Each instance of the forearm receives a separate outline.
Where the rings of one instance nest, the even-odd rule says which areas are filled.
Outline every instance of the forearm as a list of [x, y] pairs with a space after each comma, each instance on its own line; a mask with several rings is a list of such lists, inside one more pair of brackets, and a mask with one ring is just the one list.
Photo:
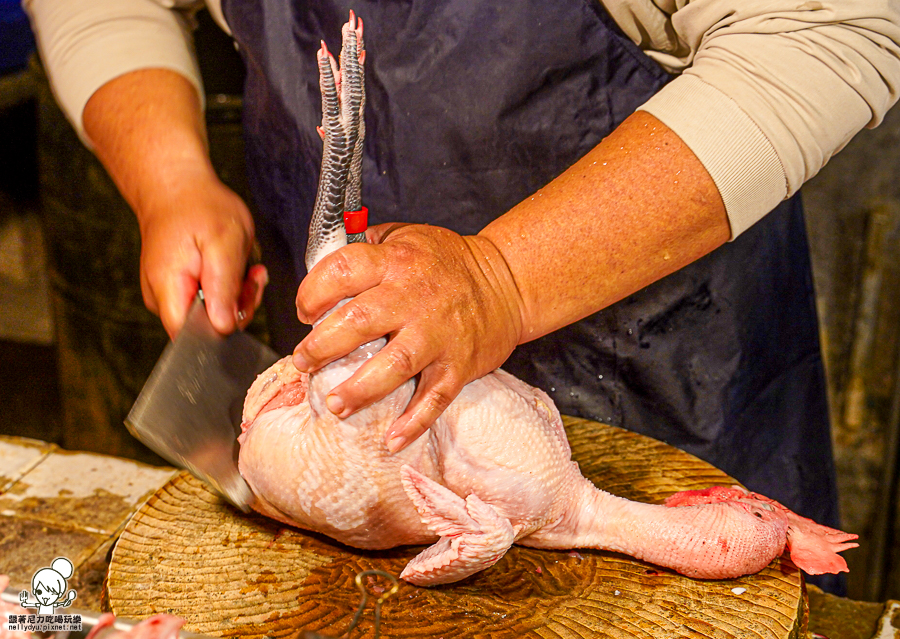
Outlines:
[[142, 238], [141, 269], [142, 290], [147, 307], [159, 314], [168, 332], [174, 336], [180, 329], [189, 305], [201, 286], [211, 322], [216, 329], [224, 334], [248, 323], [258, 305], [267, 278], [261, 266], [244, 274], [254, 235], [253, 220], [244, 202], [218, 179], [209, 158], [200, 101], [193, 83], [179, 74], [165, 69], [146, 69], [125, 74], [103, 85], [89, 100], [82, 114], [87, 138], [137, 216]]
[[730, 232], [724, 206], [710, 175], [680, 139], [651, 115], [639, 112], [630, 117], [612, 134], [585, 157], [544, 188], [486, 227], [478, 236], [493, 243], [508, 267], [521, 300], [522, 330], [521, 342], [529, 341], [604, 308], [695, 260], [729, 240]]
[[123, 75], [102, 86], [88, 101], [83, 114], [85, 133], [94, 147], [95, 152], [140, 220], [156, 208], [162, 206], [165, 199], [174, 199], [178, 190], [188, 181], [199, 178], [212, 179], [214, 173], [208, 158], [205, 127], [198, 95], [194, 85], [179, 74], [165, 69], [144, 69]]
[[789, 0], [600, 0], [626, 34], [660, 65], [677, 76], [642, 107], [673, 129], [702, 161], [719, 188], [729, 216], [733, 238], [741, 234], [821, 169], [863, 126], [875, 126], [897, 99], [900, 86], [900, 4], [890, 1], [854, 0], [826, 0], [804, 4]]

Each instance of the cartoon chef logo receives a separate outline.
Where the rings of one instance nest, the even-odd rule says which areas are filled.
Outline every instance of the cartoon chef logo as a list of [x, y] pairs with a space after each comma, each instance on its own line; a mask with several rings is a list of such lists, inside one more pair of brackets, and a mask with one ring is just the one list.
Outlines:
[[57, 557], [52, 563], [50, 567], [42, 568], [35, 573], [32, 579], [32, 594], [36, 601], [29, 601], [28, 591], [21, 591], [20, 596], [20, 603], [23, 608], [37, 608], [39, 615], [53, 615], [56, 608], [68, 607], [76, 597], [75, 590], [67, 590], [67, 580], [73, 575], [74, 567], [70, 560], [64, 557]]

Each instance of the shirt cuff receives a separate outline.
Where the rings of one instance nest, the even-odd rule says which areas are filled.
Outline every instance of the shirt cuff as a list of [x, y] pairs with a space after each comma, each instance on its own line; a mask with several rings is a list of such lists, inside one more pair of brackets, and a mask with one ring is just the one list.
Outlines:
[[735, 238], [773, 209], [787, 196], [788, 191], [786, 174], [774, 147], [755, 123], [730, 97], [693, 75], [685, 74], [673, 80], [639, 109], [653, 115], [676, 133], [695, 154], [709, 173], [717, 187], [725, 205], [731, 229], [731, 240]]

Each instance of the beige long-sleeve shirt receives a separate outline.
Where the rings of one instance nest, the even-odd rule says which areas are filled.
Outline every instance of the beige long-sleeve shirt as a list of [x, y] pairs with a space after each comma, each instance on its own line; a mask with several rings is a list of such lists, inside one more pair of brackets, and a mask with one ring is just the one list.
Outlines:
[[[900, 0], [600, 0], [621, 29], [656, 62], [679, 76], [641, 107], [675, 131], [699, 158], [714, 179], [727, 208], [733, 238], [740, 234], [808, 180], [862, 128], [876, 126], [900, 93]], [[37, 34], [41, 54], [59, 102], [80, 132], [83, 108], [96, 89], [124, 73], [143, 68], [167, 68], [185, 75], [201, 90], [201, 82], [191, 43], [190, 14], [197, 6], [197, 0], [23, 0]], [[218, 0], [206, 0], [210, 12], [223, 28], [228, 29]]]

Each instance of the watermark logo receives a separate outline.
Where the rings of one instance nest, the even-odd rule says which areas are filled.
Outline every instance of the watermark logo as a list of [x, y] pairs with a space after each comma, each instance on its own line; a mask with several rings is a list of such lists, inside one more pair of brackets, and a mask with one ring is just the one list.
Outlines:
[[64, 557], [57, 557], [50, 566], [43, 568], [34, 573], [32, 580], [32, 592], [24, 591], [20, 592], [20, 604], [22, 608], [37, 608], [37, 614], [21, 614], [9, 613], [6, 629], [10, 631], [37, 632], [82, 631], [81, 615], [56, 614], [57, 609], [66, 608], [75, 600], [77, 595], [75, 589], [67, 589], [67, 580], [73, 575], [74, 567], [70, 560]]

